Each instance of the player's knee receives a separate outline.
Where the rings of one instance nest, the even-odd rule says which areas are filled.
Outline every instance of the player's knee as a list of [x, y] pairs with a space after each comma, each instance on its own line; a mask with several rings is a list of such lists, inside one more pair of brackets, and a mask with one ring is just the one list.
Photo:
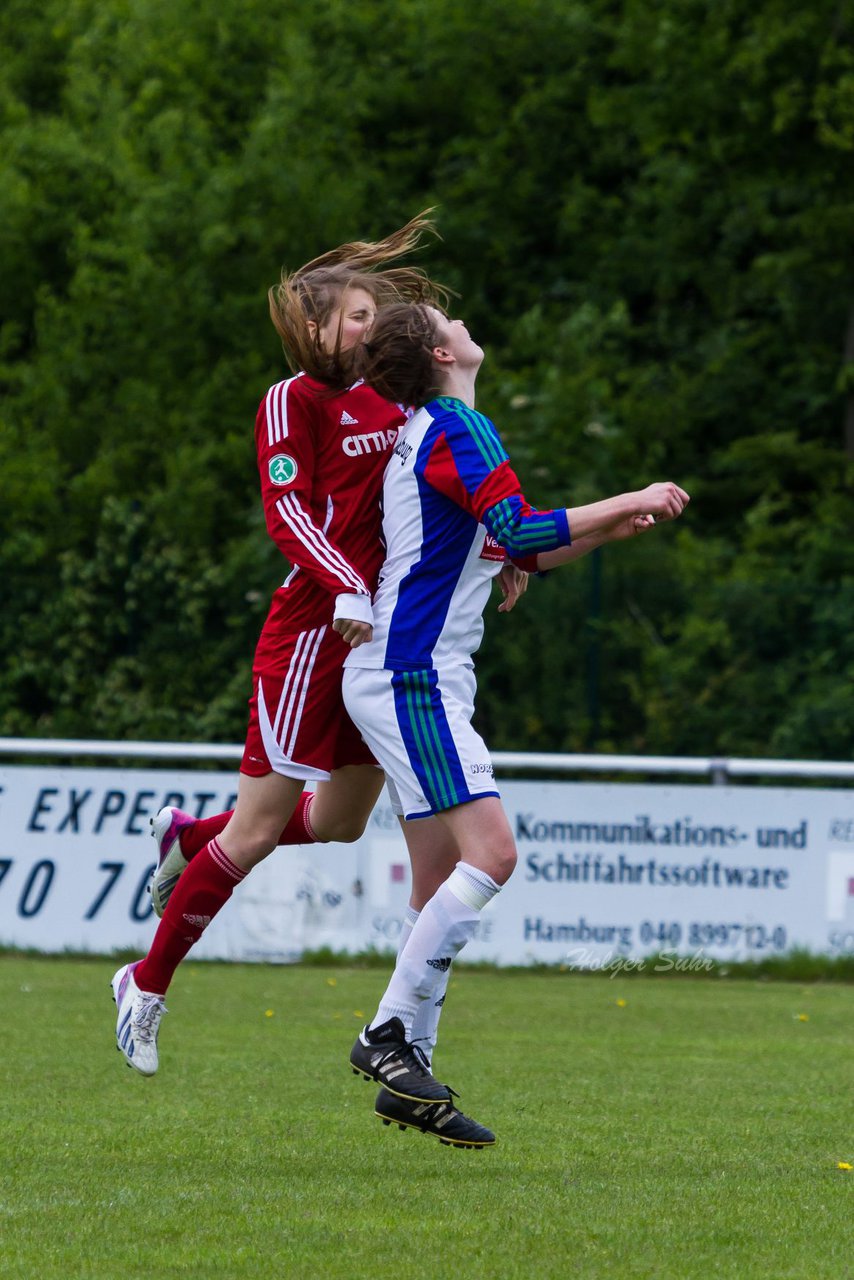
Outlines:
[[512, 842], [500, 847], [493, 855], [493, 868], [489, 873], [494, 880], [500, 885], [506, 884], [514, 870], [517, 862], [517, 854], [515, 846]]
[[488, 848], [470, 849], [468, 859], [464, 855], [462, 861], [467, 861], [487, 875], [501, 887], [508, 881], [516, 865], [517, 857], [515, 845], [511, 837], [505, 841], [499, 840], [492, 842]]
[[316, 822], [312, 814], [312, 827], [319, 842], [333, 842], [350, 843], [358, 839], [364, 834], [366, 823], [361, 817], [352, 815], [344, 815], [335, 818], [330, 821]]
[[240, 847], [229, 856], [235, 864], [245, 870], [249, 870], [265, 859], [273, 850], [277, 846], [278, 832], [273, 833], [272, 829], [266, 830], [260, 828], [250, 835], [245, 836], [240, 842]]

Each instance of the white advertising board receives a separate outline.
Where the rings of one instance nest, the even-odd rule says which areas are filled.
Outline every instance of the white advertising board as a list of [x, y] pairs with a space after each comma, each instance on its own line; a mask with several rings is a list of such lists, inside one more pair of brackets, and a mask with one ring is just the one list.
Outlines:
[[[799, 946], [827, 954], [854, 953], [854, 790], [540, 782], [503, 782], [501, 788], [520, 858], [512, 880], [484, 913], [479, 933], [465, 955], [506, 965], [539, 962], [583, 968], [599, 967], [660, 952], [727, 960], [766, 956]], [[0, 769], [0, 944], [50, 951], [146, 950], [156, 925], [145, 888], [156, 855], [147, 820], [165, 803], [208, 817], [232, 805], [235, 773], [8, 766]], [[294, 960], [306, 949], [395, 949], [410, 882], [406, 850], [396, 820], [382, 798], [362, 839], [351, 845], [318, 845], [280, 849], [251, 873], [193, 951], [195, 957], [278, 962]]]

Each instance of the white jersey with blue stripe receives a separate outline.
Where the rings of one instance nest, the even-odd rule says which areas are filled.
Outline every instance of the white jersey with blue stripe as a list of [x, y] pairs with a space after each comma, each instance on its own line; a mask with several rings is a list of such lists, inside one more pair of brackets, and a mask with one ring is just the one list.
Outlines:
[[524, 568], [536, 568], [536, 553], [570, 544], [566, 511], [536, 511], [526, 502], [493, 423], [459, 400], [442, 397], [421, 408], [403, 428], [385, 471], [383, 489], [383, 533], [387, 552], [374, 602], [374, 639], [351, 652], [347, 667], [382, 667], [396, 672], [469, 664], [482, 639], [484, 611], [492, 582], [508, 555]]

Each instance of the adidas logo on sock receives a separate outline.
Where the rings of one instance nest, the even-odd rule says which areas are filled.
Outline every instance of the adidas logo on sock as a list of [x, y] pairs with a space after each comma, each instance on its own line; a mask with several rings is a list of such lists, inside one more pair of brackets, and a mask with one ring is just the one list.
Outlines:
[[345, 410], [341, 413], [340, 425], [350, 426], [351, 425], [358, 425], [358, 419], [352, 416]]
[[428, 965], [442, 972], [446, 972], [450, 968], [452, 961], [452, 957], [445, 957], [447, 958], [430, 959], [426, 961]]
[[183, 919], [188, 923], [200, 929], [204, 929], [210, 924], [212, 917], [203, 915], [184, 914]]

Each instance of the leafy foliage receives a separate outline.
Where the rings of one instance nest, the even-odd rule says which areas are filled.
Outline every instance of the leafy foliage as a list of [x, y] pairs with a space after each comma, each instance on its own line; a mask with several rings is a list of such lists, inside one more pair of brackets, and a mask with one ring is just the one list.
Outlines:
[[435, 202], [444, 239], [430, 251], [430, 269], [460, 292], [462, 312], [489, 345], [480, 406], [497, 421], [531, 498], [539, 503], [578, 502], [666, 477], [683, 482], [694, 498], [684, 520], [534, 584], [514, 616], [492, 620], [479, 666], [482, 724], [495, 747], [839, 757], [849, 754], [854, 682], [850, 463], [843, 431], [851, 400], [854, 317], [854, 59], [845, 7], [822, 0], [803, 11], [775, 0], [649, 0], [452, 4], [447, 0], [259, 6], [227, 0], [214, 9], [160, 0], [47, 0], [37, 8], [12, 0], [0, 12], [0, 464], [4, 499], [0, 513], [0, 733], [241, 738], [253, 640], [283, 569], [265, 535], [256, 494], [250, 427], [260, 395], [283, 368], [264, 298], [278, 271], [353, 235], [378, 235]]

